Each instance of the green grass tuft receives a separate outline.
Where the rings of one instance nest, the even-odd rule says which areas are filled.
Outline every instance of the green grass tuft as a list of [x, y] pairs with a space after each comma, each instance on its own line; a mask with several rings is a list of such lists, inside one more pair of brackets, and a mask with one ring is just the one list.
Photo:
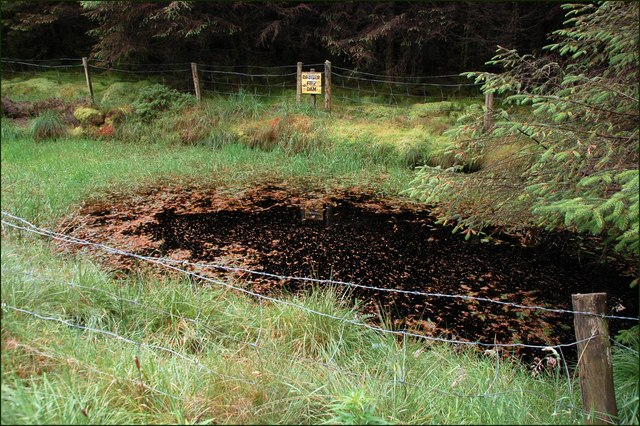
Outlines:
[[66, 135], [67, 130], [62, 118], [59, 113], [51, 110], [44, 110], [39, 116], [32, 120], [30, 128], [30, 134], [37, 143], [44, 140], [61, 138]]
[[620, 332], [616, 338], [612, 353], [612, 358], [614, 381], [616, 387], [619, 421], [620, 424], [638, 425], [640, 421], [640, 327], [636, 325], [631, 329]]

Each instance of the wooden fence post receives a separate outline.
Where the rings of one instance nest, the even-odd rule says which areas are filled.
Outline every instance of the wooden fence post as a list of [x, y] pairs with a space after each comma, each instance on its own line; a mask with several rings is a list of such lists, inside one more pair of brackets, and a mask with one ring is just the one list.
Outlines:
[[[316, 94], [311, 94], [312, 105], [314, 110], [316, 109]], [[315, 68], [311, 68], [310, 71], [311, 72], [315, 72]]]
[[331, 62], [327, 59], [324, 66], [325, 76], [325, 109], [327, 112], [331, 112]]
[[483, 132], [490, 132], [494, 125], [494, 119], [493, 115], [494, 111], [494, 96], [492, 92], [487, 92], [485, 95], [485, 110], [484, 121]]
[[82, 60], [87, 85], [92, 104], [95, 102], [93, 89], [88, 66], [88, 62], [87, 57], [83, 57]]
[[197, 63], [193, 62], [192, 61], [191, 66], [192, 74], [195, 91], [195, 94], [198, 102], [202, 100], [200, 86], [198, 74]]
[[301, 100], [302, 90], [302, 62], [297, 62], [296, 93], [296, 100], [297, 104], [300, 104]]
[[616, 421], [618, 416], [613, 381], [611, 359], [611, 349], [607, 322], [603, 316], [606, 312], [606, 293], [593, 293], [589, 294], [572, 294], [572, 305], [574, 311], [592, 313], [596, 315], [574, 314], [574, 324], [576, 339], [579, 342], [577, 346], [579, 360], [578, 365], [583, 408], [588, 424], [612, 424]]

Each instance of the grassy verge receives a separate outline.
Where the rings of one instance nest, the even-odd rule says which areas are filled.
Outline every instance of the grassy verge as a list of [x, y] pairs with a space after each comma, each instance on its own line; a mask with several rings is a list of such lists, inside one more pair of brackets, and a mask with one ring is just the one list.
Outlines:
[[[2, 303], [63, 321], [35, 319], [32, 315], [4, 308], [2, 326], [2, 421], [8, 423], [100, 424], [105, 423], [368, 423], [567, 423], [577, 421], [577, 395], [559, 375], [533, 377], [524, 366], [441, 344], [429, 345], [391, 337], [288, 305], [257, 301], [220, 288], [202, 287], [179, 277], [156, 278], [143, 273], [125, 280], [115, 280], [86, 259], [53, 255], [48, 244], [27, 238], [22, 244], [2, 239]], [[325, 289], [287, 298], [287, 302], [341, 318], [353, 318], [356, 312], [336, 290]], [[82, 324], [82, 330], [67, 324]]]

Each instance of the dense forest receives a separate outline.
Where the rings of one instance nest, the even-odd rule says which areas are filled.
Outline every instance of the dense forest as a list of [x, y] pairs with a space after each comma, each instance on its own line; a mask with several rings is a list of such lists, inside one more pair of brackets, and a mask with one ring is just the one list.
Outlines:
[[105, 2], [93, 1], [71, 2], [43, 2], [18, 1], [2, 3], [2, 51], [4, 57], [27, 59], [49, 59], [86, 56], [112, 63], [168, 63], [189, 61], [208, 62], [223, 65], [282, 65], [301, 61], [308, 63], [332, 60], [336, 65], [354, 67], [364, 71], [384, 73], [388, 75], [423, 75], [481, 69], [499, 45], [525, 53], [534, 52], [546, 44], [546, 35], [562, 26], [563, 12], [559, 3], [535, 2], [277, 2]]

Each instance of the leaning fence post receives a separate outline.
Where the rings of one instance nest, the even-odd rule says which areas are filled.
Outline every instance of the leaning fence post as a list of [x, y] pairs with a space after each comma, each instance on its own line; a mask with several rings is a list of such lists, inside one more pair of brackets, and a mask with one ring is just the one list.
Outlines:
[[296, 93], [296, 100], [297, 104], [300, 104], [301, 100], [302, 88], [302, 62], [297, 62]]
[[324, 65], [325, 77], [325, 110], [331, 113], [331, 62], [328, 60], [326, 60]]
[[199, 79], [198, 74], [197, 63], [192, 62], [191, 65], [192, 74], [195, 91], [196, 98], [198, 102], [200, 102], [202, 98], [201, 97], [201, 93]]
[[603, 316], [606, 312], [606, 293], [592, 293], [588, 294], [572, 294], [573, 311], [590, 313], [594, 315], [574, 313], [574, 324], [578, 353], [578, 366], [583, 408], [588, 424], [613, 424], [618, 415], [613, 384], [611, 357], [611, 349], [607, 321]]
[[490, 132], [494, 125], [494, 97], [493, 92], [486, 92], [485, 95], [485, 110], [484, 121], [483, 132]]
[[88, 66], [88, 62], [87, 57], [83, 57], [82, 60], [87, 85], [92, 105], [95, 101], [94, 98], [94, 94]]

